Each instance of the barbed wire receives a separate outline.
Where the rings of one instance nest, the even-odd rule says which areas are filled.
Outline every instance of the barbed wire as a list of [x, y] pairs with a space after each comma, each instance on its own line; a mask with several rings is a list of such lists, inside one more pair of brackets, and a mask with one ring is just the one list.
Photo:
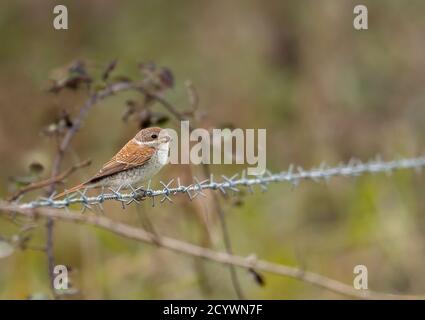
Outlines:
[[[368, 173], [391, 173], [395, 170], [408, 169], [422, 170], [425, 165], [425, 156], [415, 158], [405, 158], [389, 161], [383, 161], [378, 157], [367, 162], [354, 159], [345, 164], [341, 164], [336, 167], [329, 167], [323, 162], [319, 167], [308, 170], [291, 165], [288, 170], [278, 173], [272, 173], [267, 170], [265, 174], [251, 178], [247, 177], [245, 170], [240, 175], [236, 174], [230, 177], [223, 175], [217, 181], [212, 174], [209, 179], [201, 181], [194, 177], [194, 182], [186, 187], [182, 185], [179, 178], [170, 180], [167, 184], [160, 180], [162, 188], [156, 189], [151, 189], [151, 180], [146, 187], [142, 186], [135, 188], [131, 185], [123, 186], [115, 190], [111, 188], [104, 190], [97, 196], [86, 196], [87, 189], [82, 192], [78, 190], [73, 196], [67, 196], [61, 200], [53, 200], [54, 194], [48, 198], [42, 198], [28, 203], [20, 204], [21, 208], [51, 207], [56, 208], [66, 208], [73, 204], [82, 204], [84, 209], [92, 209], [93, 204], [103, 210], [102, 205], [105, 201], [114, 200], [119, 201], [124, 207], [134, 202], [139, 203], [143, 200], [150, 198], [154, 207], [158, 196], [161, 203], [165, 201], [174, 202], [170, 197], [180, 194], [185, 194], [191, 201], [199, 196], [207, 197], [203, 190], [216, 190], [227, 196], [228, 192], [239, 193], [243, 187], [251, 193], [255, 192], [253, 186], [259, 186], [262, 191], [266, 191], [269, 184], [273, 183], [286, 182], [296, 186], [303, 180], [322, 181], [326, 182], [333, 177], [356, 177]], [[120, 192], [125, 188], [130, 189], [126, 193]]]

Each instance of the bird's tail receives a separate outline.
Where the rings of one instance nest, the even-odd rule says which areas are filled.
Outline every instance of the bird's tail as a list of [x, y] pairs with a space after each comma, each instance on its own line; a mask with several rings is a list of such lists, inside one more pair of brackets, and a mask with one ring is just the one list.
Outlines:
[[53, 199], [56, 199], [64, 196], [79, 190], [87, 186], [87, 184], [86, 183], [82, 183], [68, 190], [63, 191], [65, 192], [59, 193], [59, 194], [54, 196]]

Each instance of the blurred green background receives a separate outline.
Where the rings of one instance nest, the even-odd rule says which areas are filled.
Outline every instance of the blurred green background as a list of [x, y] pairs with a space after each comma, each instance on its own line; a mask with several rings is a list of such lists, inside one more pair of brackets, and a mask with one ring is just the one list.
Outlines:
[[[267, 166], [272, 171], [286, 170], [291, 163], [307, 168], [323, 162], [334, 165], [354, 157], [366, 160], [380, 154], [385, 160], [398, 156], [417, 156], [424, 151], [425, 81], [424, 20], [425, 5], [423, 1], [382, 0], [362, 1], [369, 8], [369, 31], [356, 31], [353, 27], [353, 9], [357, 1], [326, 0], [280, 1], [30, 1], [3, 0], [0, 14], [0, 197], [4, 198], [16, 188], [10, 177], [28, 176], [28, 166], [35, 161], [45, 166], [41, 178], [48, 177], [56, 145], [54, 140], [39, 133], [59, 117], [64, 108], [74, 115], [86, 98], [85, 92], [46, 93], [49, 81], [58, 69], [77, 59], [84, 60], [90, 70], [98, 75], [113, 58], [120, 60], [116, 73], [138, 77], [138, 62], [153, 61], [172, 70], [176, 84], [165, 97], [185, 111], [189, 104], [184, 81], [192, 80], [200, 99], [200, 108], [206, 113], [209, 126], [232, 125], [243, 128], [267, 128]], [[425, 218], [423, 174], [403, 171], [388, 177], [384, 175], [366, 176], [355, 179], [336, 178], [327, 185], [305, 182], [294, 190], [286, 184], [272, 185], [267, 193], [244, 197], [241, 204], [233, 199], [223, 201], [235, 253], [246, 256], [254, 253], [262, 259], [305, 268], [350, 284], [354, 280], [353, 267], [359, 264], [367, 265], [369, 273], [369, 288], [382, 292], [418, 294], [425, 292]], [[88, 299], [235, 298], [227, 268], [128, 240], [88, 227], [57, 222], [55, 230], [55, 263], [72, 266], [71, 282], [80, 294], [68, 297]], [[67, 187], [90, 176], [138, 131], [138, 123], [121, 121], [126, 99], [138, 97], [125, 92], [94, 107], [72, 144], [62, 170], [81, 159], [92, 158], [93, 164], [73, 175], [66, 183]], [[24, 299], [32, 295], [50, 295], [45, 254], [32, 250], [16, 250], [13, 254], [0, 260], [0, 298]], [[182, 196], [173, 204], [163, 204], [153, 208], [146, 204], [142, 207], [160, 233], [196, 243], [202, 242], [206, 233], [199, 214], [210, 203], [190, 203]], [[245, 270], [238, 270], [246, 297], [263, 299], [308, 298], [344, 298], [338, 295], [292, 279], [265, 274], [266, 285], [260, 288]], [[132, 207], [124, 211], [116, 203], [105, 206], [107, 217], [141, 227], [141, 212]], [[69, 31], [53, 30], [53, 5], [67, 4], [69, 12]], [[210, 211], [207, 224], [215, 249], [224, 250], [219, 223]], [[173, 165], [162, 170], [159, 178], [166, 180], [179, 176], [188, 183], [190, 178], [183, 166]], [[0, 235], [10, 237], [20, 229], [5, 218], [0, 219]], [[39, 227], [31, 233], [31, 245], [43, 245], [45, 237], [44, 223], [38, 221]], [[232, 166], [214, 166], [214, 173], [230, 173], [242, 168]], [[24, 199], [32, 199], [42, 193], [30, 193]]]

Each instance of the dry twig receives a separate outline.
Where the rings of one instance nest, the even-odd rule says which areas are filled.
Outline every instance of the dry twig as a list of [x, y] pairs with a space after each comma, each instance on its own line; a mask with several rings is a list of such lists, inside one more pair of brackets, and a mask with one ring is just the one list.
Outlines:
[[40, 181], [34, 182], [18, 190], [7, 199], [9, 201], [13, 201], [17, 199], [26, 193], [32, 191], [40, 189], [49, 186], [53, 184], [57, 184], [62, 182], [72, 174], [79, 169], [89, 166], [91, 164], [91, 160], [88, 159], [72, 166], [65, 171], [58, 175], [54, 177]]

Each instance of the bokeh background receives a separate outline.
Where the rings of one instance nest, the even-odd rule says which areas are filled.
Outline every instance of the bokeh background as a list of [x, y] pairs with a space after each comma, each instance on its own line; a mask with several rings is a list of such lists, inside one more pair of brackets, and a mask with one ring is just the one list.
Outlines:
[[[120, 60], [115, 73], [138, 78], [138, 62], [153, 61], [172, 70], [176, 85], [165, 97], [184, 111], [189, 105], [185, 81], [191, 80], [198, 92], [200, 109], [206, 113], [208, 126], [233, 126], [243, 128], [267, 128], [267, 165], [271, 171], [286, 170], [291, 163], [307, 168], [323, 162], [334, 165], [354, 157], [367, 160], [379, 154], [385, 159], [420, 155], [424, 150], [425, 82], [424, 19], [425, 5], [423, 1], [382, 0], [362, 1], [369, 8], [369, 30], [356, 32], [353, 27], [353, 9], [357, 1], [323, 0], [283, 1], [30, 1], [3, 0], [0, 19], [0, 195], [3, 199], [16, 189], [16, 180], [30, 177], [29, 164], [36, 162], [44, 166], [39, 178], [48, 178], [56, 145], [55, 140], [41, 133], [45, 127], [57, 120], [65, 108], [73, 117], [87, 95], [86, 91], [65, 91], [57, 95], [47, 92], [49, 81], [65, 66], [77, 59], [85, 60], [88, 69], [98, 75], [113, 58]], [[235, 254], [243, 255], [255, 254], [263, 259], [304, 268], [350, 284], [355, 264], [368, 266], [370, 288], [381, 292], [415, 294], [425, 293], [425, 229], [424, 174], [398, 171], [390, 177], [383, 175], [365, 176], [354, 179], [336, 178], [327, 185], [305, 182], [294, 190], [286, 184], [274, 185], [267, 192], [223, 201]], [[71, 281], [79, 293], [68, 298], [88, 299], [235, 298], [227, 268], [128, 240], [88, 227], [57, 222], [55, 230], [55, 263], [72, 266]], [[89, 177], [140, 128], [136, 121], [125, 122], [121, 120], [126, 99], [138, 99], [136, 94], [123, 93], [94, 107], [75, 139], [63, 165], [63, 169], [82, 159], [92, 158], [93, 165], [79, 171], [66, 181], [67, 186]], [[107, 204], [105, 215], [141, 227], [141, 214], [147, 214], [159, 233], [201, 244], [208, 229], [214, 249], [224, 249], [219, 223], [211, 211], [206, 227], [200, 213], [208, 211], [208, 203], [190, 203], [183, 197], [172, 204], [123, 210], [115, 204]], [[13, 254], [0, 259], [0, 298], [50, 297], [45, 254], [32, 250], [16, 250]], [[265, 274], [265, 287], [259, 287], [245, 270], [238, 272], [246, 297], [265, 299], [310, 298], [344, 298], [335, 294], [292, 279]], [[69, 12], [69, 31], [53, 30], [53, 5], [67, 4]], [[180, 176], [188, 182], [187, 168], [175, 164], [164, 169], [158, 178], [166, 180]], [[0, 235], [12, 237], [19, 228], [5, 218], [0, 219]], [[38, 228], [31, 232], [31, 245], [44, 245], [45, 230], [41, 220]], [[213, 172], [230, 174], [242, 168], [234, 166], [213, 166]], [[29, 200], [42, 194], [35, 192], [24, 197]]]

